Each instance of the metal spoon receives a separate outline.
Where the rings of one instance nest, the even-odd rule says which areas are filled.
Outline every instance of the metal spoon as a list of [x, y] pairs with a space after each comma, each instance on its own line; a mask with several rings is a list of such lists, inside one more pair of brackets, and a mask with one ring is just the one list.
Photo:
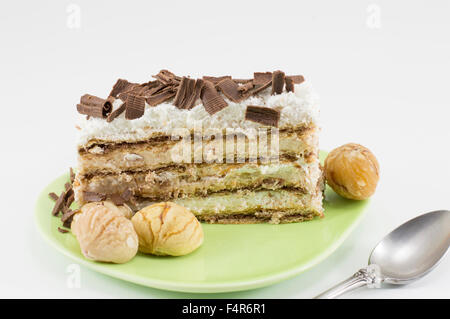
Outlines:
[[450, 211], [440, 210], [421, 215], [403, 224], [394, 230], [380, 241], [373, 250], [369, 258], [369, 265], [361, 269], [348, 279], [314, 298], [318, 299], [330, 299], [357, 288], [364, 286], [379, 288], [382, 283], [401, 285], [410, 283], [424, 276], [436, 266], [446, 253], [450, 244]]

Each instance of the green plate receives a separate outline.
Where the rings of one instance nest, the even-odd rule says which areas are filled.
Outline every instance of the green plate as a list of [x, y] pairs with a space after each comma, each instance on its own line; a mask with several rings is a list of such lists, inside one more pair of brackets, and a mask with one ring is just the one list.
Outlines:
[[205, 236], [203, 245], [191, 254], [180, 257], [158, 257], [139, 253], [133, 260], [125, 264], [110, 264], [90, 261], [84, 258], [75, 237], [71, 233], [61, 234], [57, 229], [61, 224], [60, 219], [52, 216], [51, 211], [54, 203], [48, 196], [49, 191], [60, 194], [69, 178], [68, 174], [56, 179], [42, 192], [37, 201], [35, 218], [39, 230], [47, 241], [58, 250], [77, 262], [101, 273], [138, 284], [161, 289], [186, 292], [217, 293], [252, 289], [269, 285], [297, 275], [322, 261], [334, 251], [357, 225], [363, 214], [367, 201], [352, 201], [341, 198], [327, 187], [326, 191], [325, 210], [325, 217], [302, 223], [277, 225], [265, 224], [243, 225], [217, 225], [203, 224]]

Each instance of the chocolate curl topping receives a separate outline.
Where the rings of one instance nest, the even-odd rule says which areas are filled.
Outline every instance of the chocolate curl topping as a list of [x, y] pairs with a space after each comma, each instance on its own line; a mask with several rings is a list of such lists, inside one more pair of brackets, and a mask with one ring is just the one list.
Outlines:
[[106, 199], [106, 196], [107, 195], [94, 192], [84, 191], [83, 194], [83, 200], [86, 202], [98, 202], [102, 201]]
[[243, 98], [239, 91], [239, 85], [232, 80], [227, 78], [221, 81], [217, 84], [217, 86], [227, 98], [234, 102], [238, 102], [242, 100]]
[[217, 91], [213, 83], [209, 81], [205, 81], [204, 84], [202, 91], [200, 96], [206, 111], [211, 115], [215, 114], [216, 113], [229, 105], [226, 102], [222, 97]]
[[190, 109], [195, 106], [196, 101], [199, 99], [204, 85], [204, 81], [201, 79], [197, 79], [195, 82], [194, 86], [194, 90], [190, 97], [190, 98], [187, 99], [185, 103], [185, 107], [186, 109]]
[[131, 120], [139, 118], [144, 114], [145, 108], [145, 98], [142, 96], [138, 96], [130, 94], [129, 94], [127, 98], [126, 105], [125, 118]]
[[151, 97], [146, 98], [146, 102], [151, 106], [155, 106], [168, 100], [174, 97], [176, 93], [171, 90], [165, 90], [167, 91], [162, 91], [153, 95], [149, 96]]
[[132, 87], [127, 91], [120, 93], [119, 96], [120, 99], [125, 102], [127, 101], [129, 95], [144, 96], [149, 90], [147, 84], [142, 84], [140, 85], [136, 85]]
[[246, 110], [245, 119], [251, 121], [269, 126], [273, 126], [277, 127], [280, 117], [280, 112], [274, 109], [266, 107], [258, 106], [253, 106], [249, 105]]
[[109, 116], [107, 118], [107, 122], [111, 122], [116, 118], [122, 114], [126, 109], [126, 104], [127, 103], [123, 102], [120, 107], [115, 110], [109, 114]]
[[63, 233], [68, 233], [69, 231], [60, 227], [57, 228], [59, 232], [65, 234]]
[[65, 195], [66, 197], [66, 193], [64, 190], [60, 195], [56, 201], [56, 202], [53, 208], [52, 213], [53, 216], [57, 216], [58, 214], [61, 210], [64, 205]]
[[108, 109], [108, 113], [110, 113], [112, 111], [113, 105], [116, 99], [117, 98], [115, 98], [111, 96], [109, 96], [106, 100], [104, 104], [104, 108], [107, 108]]
[[80, 98], [80, 104], [77, 104], [77, 109], [80, 114], [84, 114], [90, 116], [100, 118], [104, 118], [110, 113], [112, 108], [112, 104], [111, 100], [106, 100], [93, 95], [85, 94]]
[[114, 85], [109, 95], [115, 98], [117, 98], [120, 93], [128, 91], [132, 89], [133, 87], [139, 85], [137, 84], [128, 82], [127, 80], [122, 79], [118, 79]]
[[292, 78], [288, 77], [286, 77], [285, 80], [286, 91], [289, 92], [294, 92], [294, 83]]
[[272, 73], [270, 72], [255, 72], [254, 75], [254, 79], [253, 81], [254, 87], [250, 92], [249, 90], [249, 95], [254, 95], [260, 92], [269, 87], [272, 83]]
[[272, 75], [272, 95], [277, 94], [281, 94], [283, 90], [285, 80], [285, 76], [284, 72], [280, 71], [274, 71]]
[[57, 201], [59, 197], [58, 198], [58, 194], [57, 196], [54, 192], [50, 192], [52, 193], [49, 193], [49, 197], [54, 201]]
[[58, 197], [55, 193], [50, 193], [49, 195], [55, 202], [54, 206], [52, 210], [52, 216], [56, 216], [61, 212], [65, 213], [69, 211], [70, 209], [70, 205], [73, 203], [74, 199], [74, 193], [72, 185], [72, 181], [76, 178], [71, 167], [70, 170], [70, 177], [71, 183], [67, 183], [64, 185], [65, 189]]
[[157, 75], [153, 76], [155, 78], [165, 85], [169, 85], [178, 84], [180, 81], [182, 79], [171, 72], [167, 70], [161, 70]]
[[293, 80], [294, 84], [299, 84], [305, 81], [304, 77], [301, 75], [293, 75], [291, 76], [286, 76], [289, 78]]
[[169, 89], [173, 89], [173, 87], [168, 86], [158, 81], [155, 82], [159, 83], [155, 86], [150, 88], [149, 89], [146, 93], [146, 96], [149, 97], [160, 93], [164, 91]]
[[258, 86], [267, 84], [267, 82], [271, 82], [272, 80], [272, 72], [255, 72], [254, 75], [253, 85]]
[[189, 108], [187, 104], [193, 94], [194, 94], [195, 81], [196, 80], [185, 77], [183, 77], [177, 91], [173, 104], [177, 107], [181, 109]]
[[250, 82], [245, 82], [247, 83], [240, 85], [242, 86], [239, 86], [238, 90], [243, 93], [245, 93], [249, 91], [253, 88], [254, 84], [253, 86], [253, 81], [248, 81]]

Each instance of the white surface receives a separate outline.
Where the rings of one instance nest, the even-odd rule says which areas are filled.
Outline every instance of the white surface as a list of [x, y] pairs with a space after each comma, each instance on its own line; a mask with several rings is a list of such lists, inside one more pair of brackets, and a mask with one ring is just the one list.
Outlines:
[[[152, 6], [148, 2], [101, 2], [75, 1], [81, 10], [80, 29], [71, 29], [76, 20], [67, 18], [74, 8], [69, 1], [2, 2], [0, 6], [2, 117], [0, 129], [2, 143], [0, 183], [1, 203], [0, 244], [2, 255], [0, 266], [0, 297], [110, 297], [165, 298], [194, 296], [155, 290], [126, 283], [95, 273], [82, 267], [80, 271], [80, 288], [70, 288], [72, 262], [48, 246], [37, 234], [33, 223], [34, 203], [37, 195], [46, 184], [75, 163], [75, 131], [73, 124], [75, 105], [83, 93], [106, 95], [118, 77], [144, 81], [164, 67], [178, 74], [247, 76], [254, 71], [281, 69], [288, 73], [302, 73], [310, 79], [321, 98], [323, 131], [321, 137], [321, 148], [330, 149], [348, 142], [358, 142], [370, 148], [378, 157], [382, 174], [378, 190], [361, 224], [333, 255], [315, 268], [290, 280], [267, 288], [233, 294], [198, 296], [203, 297], [294, 298], [311, 297], [348, 276], [365, 264], [372, 247], [388, 232], [401, 223], [423, 212], [450, 207], [448, 182], [450, 178], [449, 118], [450, 114], [449, 76], [450, 72], [450, 1], [310, 1], [302, 5], [297, 1], [258, 1], [258, 5], [229, 0], [225, 6], [223, 2], [201, 1], [171, 1]], [[446, 257], [433, 272], [423, 279], [406, 287], [382, 290], [362, 289], [346, 296], [357, 298], [450, 298], [450, 256]], [[379, 10], [381, 20], [375, 19]]]

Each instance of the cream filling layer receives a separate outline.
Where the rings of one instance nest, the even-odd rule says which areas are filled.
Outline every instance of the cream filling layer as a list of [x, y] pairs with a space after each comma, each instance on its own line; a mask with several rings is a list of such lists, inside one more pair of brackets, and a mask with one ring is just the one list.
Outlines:
[[270, 140], [265, 147], [253, 148], [247, 139], [241, 149], [236, 142], [231, 148], [225, 140], [210, 140], [197, 144], [192, 141], [188, 144], [183, 141], [168, 141], [152, 145], [147, 143], [127, 144], [105, 151], [101, 146], [95, 146], [85, 151], [80, 152], [78, 160], [78, 174], [85, 175], [103, 173], [113, 173], [118, 174], [124, 171], [141, 171], [154, 170], [176, 164], [203, 163], [236, 163], [249, 162], [249, 160], [263, 159], [263, 163], [275, 163], [284, 156], [288, 156], [292, 158], [303, 158], [305, 163], [318, 157], [318, 129], [312, 128], [304, 132], [280, 132], [276, 144]]
[[289, 162], [278, 164], [261, 165], [251, 164], [227, 164], [191, 165], [182, 169], [176, 168], [169, 168], [164, 170], [156, 171], [93, 176], [92, 178], [77, 180], [77, 184], [81, 185], [80, 191], [85, 191], [106, 194], [115, 194], [124, 192], [128, 188], [137, 196], [158, 200], [166, 200], [196, 195], [206, 195], [212, 193], [224, 191], [233, 191], [241, 189], [268, 189], [295, 188], [307, 193], [315, 193], [323, 174], [317, 160], [312, 163], [307, 164], [296, 162]]
[[322, 202], [322, 193], [318, 192], [315, 194], [306, 194], [285, 190], [263, 190], [259, 191], [245, 191], [227, 194], [212, 194], [207, 197], [195, 197], [173, 200], [177, 203], [187, 208], [196, 215], [222, 214], [251, 214], [257, 212], [272, 212], [297, 213], [314, 214], [320, 217], [323, 213]]

